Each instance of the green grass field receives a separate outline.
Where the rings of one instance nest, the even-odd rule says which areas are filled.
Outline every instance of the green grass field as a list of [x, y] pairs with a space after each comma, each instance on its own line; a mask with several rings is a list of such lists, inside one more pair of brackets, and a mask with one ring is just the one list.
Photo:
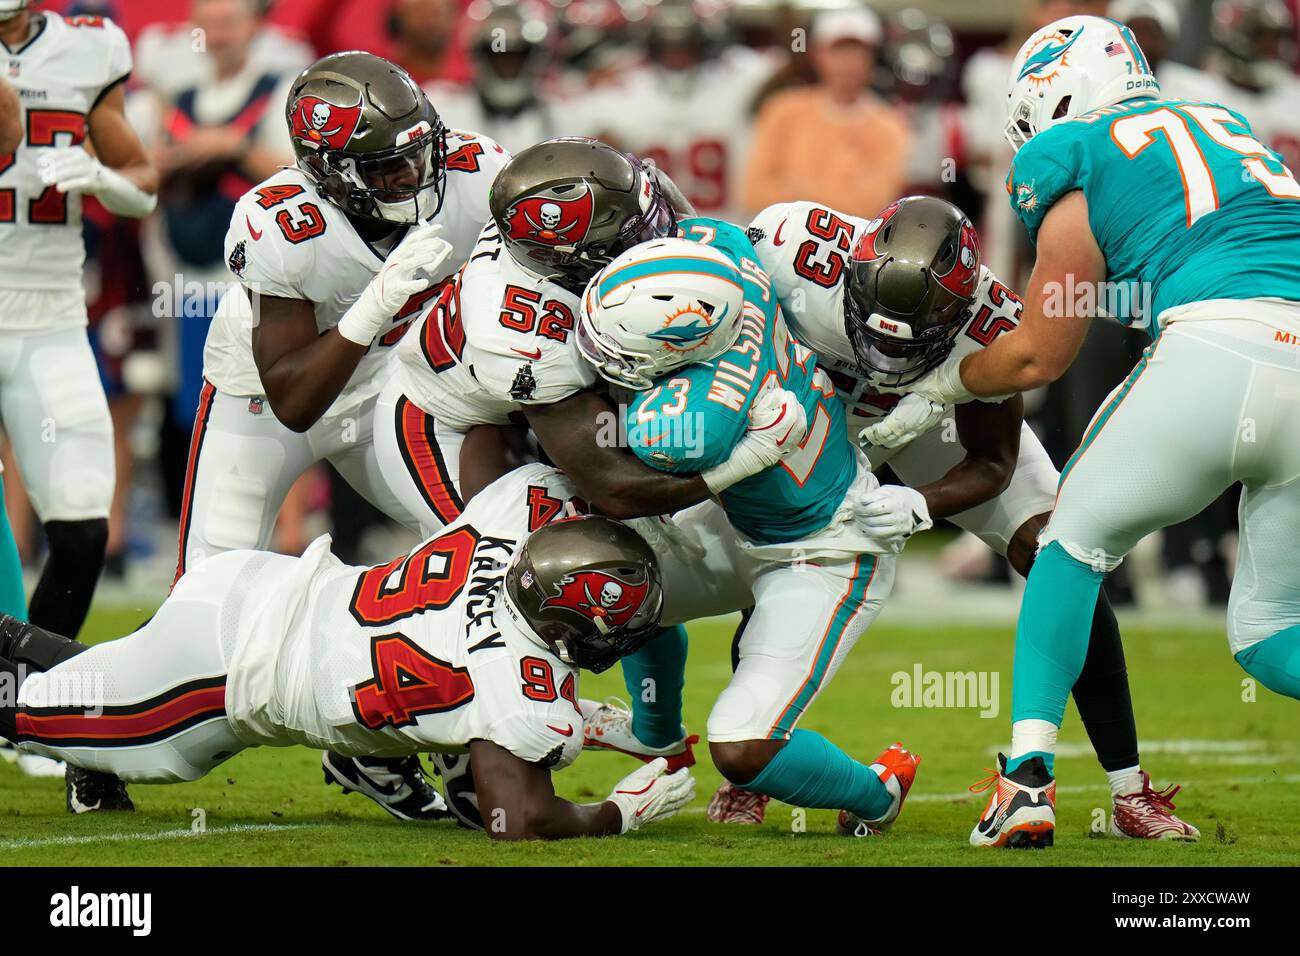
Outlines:
[[[708, 824], [703, 808], [720, 779], [701, 749], [697, 800], [683, 815], [626, 837], [543, 845], [499, 845], [449, 824], [401, 824], [358, 795], [346, 797], [322, 784], [317, 753], [297, 748], [244, 752], [199, 783], [166, 787], [135, 787], [136, 814], [73, 817], [64, 812], [62, 782], [24, 778], [12, 766], [0, 765], [0, 865], [480, 865], [484, 864], [729, 865], [1294, 865], [1300, 858], [1300, 748], [1296, 704], [1260, 689], [1258, 702], [1243, 702], [1242, 677], [1217, 630], [1125, 629], [1145, 765], [1159, 784], [1182, 782], [1178, 812], [1199, 826], [1204, 837], [1198, 845], [1147, 845], [1090, 836], [1090, 827], [1110, 802], [1104, 776], [1089, 751], [1077, 716], [1071, 712], [1062, 735], [1057, 845], [1046, 852], [987, 851], [967, 847], [966, 836], [985, 799], [965, 792], [992, 764], [991, 749], [1009, 736], [1011, 633], [1004, 628], [891, 626], [887, 619], [865, 637], [804, 722], [866, 759], [897, 738], [924, 756], [917, 783], [896, 829], [881, 839], [851, 840], [835, 836], [830, 811], [799, 812], [773, 802], [761, 828]], [[1001, 713], [982, 720], [975, 709], [907, 709], [891, 706], [891, 675], [919, 663], [927, 670], [999, 672]], [[695, 624], [685, 710], [692, 731], [702, 731], [712, 701], [727, 679], [730, 623]], [[579, 801], [599, 800], [634, 763], [619, 755], [594, 753], [556, 777], [561, 794]], [[128, 630], [144, 617], [143, 609], [96, 613], [87, 629], [94, 639]], [[583, 697], [623, 692], [617, 670], [582, 684]], [[195, 834], [196, 811], [201, 811], [206, 832]]]

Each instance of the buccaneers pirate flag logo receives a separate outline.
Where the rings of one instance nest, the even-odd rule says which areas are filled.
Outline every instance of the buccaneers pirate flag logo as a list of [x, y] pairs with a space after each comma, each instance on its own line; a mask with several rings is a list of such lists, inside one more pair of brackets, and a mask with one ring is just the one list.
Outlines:
[[297, 103], [292, 114], [291, 133], [294, 139], [314, 148], [341, 149], [345, 147], [357, 129], [362, 113], [361, 103], [351, 107], [341, 107], [327, 102], [315, 96], [303, 96]]
[[645, 600], [649, 589], [649, 582], [634, 584], [623, 578], [604, 571], [591, 570], [565, 575], [558, 583], [559, 592], [541, 603], [543, 609], [556, 607], [568, 609], [591, 619], [603, 634], [622, 627], [632, 620]]
[[937, 277], [941, 285], [958, 297], [968, 297], [974, 294], [979, 273], [980, 255], [977, 235], [972, 224], [968, 221], [963, 221], [960, 230], [960, 246], [955, 262], [947, 274]]
[[529, 240], [549, 246], [573, 246], [584, 238], [591, 224], [594, 210], [594, 199], [590, 186], [584, 183], [579, 194], [572, 196], [531, 196], [517, 202], [508, 210], [506, 218], [509, 238], [520, 240]]

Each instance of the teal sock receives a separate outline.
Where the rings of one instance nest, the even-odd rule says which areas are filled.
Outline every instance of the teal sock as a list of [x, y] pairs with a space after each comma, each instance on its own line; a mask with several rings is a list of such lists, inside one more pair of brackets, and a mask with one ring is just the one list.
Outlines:
[[1235, 657], [1244, 670], [1266, 687], [1278, 694], [1300, 699], [1300, 624], [1285, 629], [1239, 652]]
[[[1030, 571], [1018, 620], [1013, 672], [1012, 721], [1043, 720], [1059, 726], [1063, 720], [1066, 703], [1085, 663], [1097, 598], [1105, 574], [1070, 556], [1058, 542], [1052, 542], [1037, 556]], [[1008, 759], [1008, 774], [1033, 756], [1052, 756], [1044, 751], [1031, 750]]]
[[3, 504], [3, 484], [0, 480], [0, 612], [10, 615], [23, 621], [27, 621], [27, 608], [21, 562], [12, 531]]
[[687, 635], [684, 626], [679, 625], [663, 629], [637, 652], [622, 659], [622, 669], [633, 712], [632, 732], [640, 742], [651, 747], [666, 747], [681, 739], [683, 695], [687, 649]]
[[791, 805], [810, 808], [845, 809], [867, 820], [878, 819], [890, 809], [893, 796], [875, 773], [867, 766], [855, 760], [817, 732], [799, 729], [794, 731], [788, 741], [757, 777], [739, 789], [762, 793]]

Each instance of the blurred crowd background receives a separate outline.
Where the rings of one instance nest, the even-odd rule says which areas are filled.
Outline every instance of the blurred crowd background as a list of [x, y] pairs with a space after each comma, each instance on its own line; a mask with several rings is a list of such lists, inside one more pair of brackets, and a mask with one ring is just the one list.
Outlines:
[[[321, 54], [360, 47], [394, 59], [424, 85], [448, 126], [483, 132], [514, 151], [553, 134], [595, 135], [656, 162], [672, 175], [701, 212], [743, 223], [769, 203], [807, 198], [865, 217], [909, 191], [935, 193], [958, 203], [979, 226], [986, 263], [1015, 289], [1023, 284], [1031, 254], [1005, 199], [1003, 184], [1011, 153], [1002, 136], [1010, 57], [1033, 29], [1073, 13], [1111, 15], [1133, 27], [1169, 96], [1219, 101], [1246, 114], [1258, 135], [1291, 161], [1300, 158], [1300, 80], [1297, 76], [1295, 0], [933, 0], [863, 4], [852, 0], [54, 0], [42, 6], [65, 13], [111, 15], [131, 36], [135, 57], [127, 111], [163, 171], [160, 210], [144, 223], [119, 220], [87, 201], [87, 290], [94, 339], [117, 430], [118, 476], [105, 585], [162, 592], [175, 561], [175, 527], [189, 435], [202, 381], [202, 343], [227, 275], [221, 245], [235, 198], [292, 158], [283, 115], [286, 90], [295, 74]], [[1207, 512], [1146, 544], [1111, 583], [1114, 599], [1191, 606], [1225, 601], [1233, 556], [1236, 495], [1232, 492]], [[279, 520], [275, 547], [296, 553], [318, 533], [329, 529], [345, 561], [387, 560], [405, 540], [324, 465], [300, 480]], [[1098, 327], [1068, 376], [1030, 401], [1031, 421], [1059, 465], [1068, 457], [1096, 406], [1131, 367], [1144, 343], [1134, 332]], [[955, 539], [939, 551], [939, 568], [953, 577], [1002, 580], [1007, 572], [979, 543]], [[17, 466], [5, 452], [6, 502], [25, 561], [38, 566], [40, 535], [25, 498]]]

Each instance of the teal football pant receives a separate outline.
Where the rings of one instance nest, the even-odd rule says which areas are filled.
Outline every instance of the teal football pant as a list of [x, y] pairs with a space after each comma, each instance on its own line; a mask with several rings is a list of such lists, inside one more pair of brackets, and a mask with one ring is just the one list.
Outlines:
[[27, 610], [21, 562], [12, 530], [8, 521], [7, 513], [3, 506], [3, 483], [0, 479], [0, 612], [22, 620], [27, 620]]

